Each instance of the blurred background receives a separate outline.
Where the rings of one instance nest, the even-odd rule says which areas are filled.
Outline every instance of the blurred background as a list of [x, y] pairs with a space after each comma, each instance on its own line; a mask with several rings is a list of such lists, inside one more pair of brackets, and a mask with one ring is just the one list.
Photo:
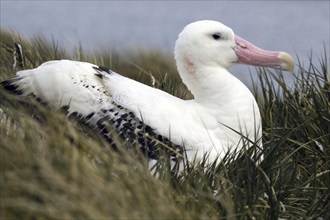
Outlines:
[[1, 0], [1, 29], [17, 32], [23, 37], [31, 38], [35, 36], [42, 36], [49, 40], [53, 39], [68, 50], [73, 50], [81, 44], [85, 52], [91, 52], [110, 48], [117, 51], [126, 51], [143, 49], [158, 49], [167, 53], [172, 53], [177, 36], [184, 26], [193, 21], [204, 19], [210, 19], [219, 21], [232, 28], [235, 33], [264, 49], [285, 51], [290, 53], [295, 58], [297, 54], [303, 63], [309, 64], [308, 57], [313, 51], [313, 58], [321, 57], [325, 47], [329, 58], [330, 5], [329, 1], [13, 1], [12, 1]]

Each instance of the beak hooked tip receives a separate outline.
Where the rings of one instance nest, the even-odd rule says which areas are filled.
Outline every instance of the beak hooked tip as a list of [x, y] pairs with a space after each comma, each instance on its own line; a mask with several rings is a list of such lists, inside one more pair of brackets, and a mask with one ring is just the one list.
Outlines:
[[282, 61], [281, 65], [281, 69], [285, 71], [292, 72], [294, 69], [294, 61], [291, 56], [287, 53], [283, 52], [280, 52], [277, 57]]

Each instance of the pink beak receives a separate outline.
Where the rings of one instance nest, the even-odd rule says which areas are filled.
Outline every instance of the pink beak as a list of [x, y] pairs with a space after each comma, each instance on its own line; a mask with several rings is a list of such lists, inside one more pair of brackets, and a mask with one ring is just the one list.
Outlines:
[[258, 66], [265, 67], [275, 68], [280, 69], [286, 71], [292, 72], [294, 67], [294, 62], [291, 56], [287, 53], [283, 52], [271, 51], [267, 51], [259, 48], [247, 41], [240, 37], [236, 35], [235, 36], [236, 45], [234, 49], [238, 58], [238, 62], [240, 63]]

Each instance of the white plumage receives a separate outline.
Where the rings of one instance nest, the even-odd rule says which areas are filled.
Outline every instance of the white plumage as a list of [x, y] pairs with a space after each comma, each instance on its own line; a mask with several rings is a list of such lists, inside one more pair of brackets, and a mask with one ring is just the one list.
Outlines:
[[[200, 160], [205, 153], [209, 153], [209, 163], [219, 156], [223, 157], [229, 150], [242, 148], [242, 136], [247, 137], [251, 140], [261, 145], [261, 121], [259, 109], [253, 96], [245, 85], [227, 71], [232, 64], [241, 63], [282, 69], [291, 71], [293, 67], [292, 57], [284, 52], [271, 52], [262, 50], [235, 35], [231, 29], [216, 21], [198, 21], [187, 25], [180, 34], [175, 47], [175, 57], [180, 75], [182, 79], [194, 96], [194, 100], [183, 100], [157, 89], [145, 85], [93, 64], [81, 62], [65, 60], [47, 62], [34, 69], [17, 72], [17, 78], [12, 84], [25, 95], [33, 94], [51, 107], [57, 109], [67, 105], [68, 114], [77, 113], [87, 120], [88, 124], [99, 126], [101, 132], [108, 120], [113, 123], [115, 128], [126, 137], [137, 138], [146, 137], [136, 134], [143, 129], [152, 128], [146, 131], [159, 139], [170, 141], [175, 146], [184, 146], [189, 160], [195, 157]], [[140, 138], [139, 144], [155, 144], [154, 141], [143, 142]], [[157, 147], [153, 146], [145, 151], [155, 151]], [[152, 153], [147, 154], [152, 158], [158, 158]]]

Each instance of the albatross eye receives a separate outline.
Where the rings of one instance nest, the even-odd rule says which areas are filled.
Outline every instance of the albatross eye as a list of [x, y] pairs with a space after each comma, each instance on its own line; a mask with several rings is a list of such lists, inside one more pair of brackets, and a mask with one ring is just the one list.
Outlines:
[[223, 39], [222, 35], [219, 33], [214, 33], [216, 34], [212, 34], [213, 39], [215, 40], [219, 40]]

